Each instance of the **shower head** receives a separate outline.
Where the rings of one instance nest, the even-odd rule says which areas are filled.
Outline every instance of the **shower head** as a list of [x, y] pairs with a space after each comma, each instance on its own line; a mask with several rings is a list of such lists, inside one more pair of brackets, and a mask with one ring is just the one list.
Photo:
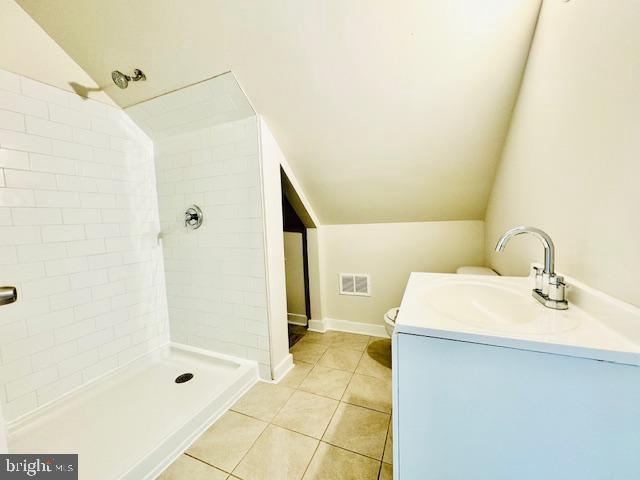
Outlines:
[[127, 88], [128, 84], [129, 81], [131, 77], [128, 76], [119, 71], [116, 70], [112, 72], [112, 79], [115, 84], [120, 88], [123, 89]]
[[121, 89], [126, 89], [130, 81], [134, 81], [147, 80], [145, 75], [140, 69], [135, 69], [133, 73], [133, 77], [127, 75], [117, 70], [114, 70], [111, 75], [114, 83]]

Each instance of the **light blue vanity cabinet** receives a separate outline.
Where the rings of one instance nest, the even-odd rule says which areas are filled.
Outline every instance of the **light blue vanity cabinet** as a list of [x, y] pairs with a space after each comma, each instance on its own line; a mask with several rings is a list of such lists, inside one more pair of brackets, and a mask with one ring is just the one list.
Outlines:
[[394, 426], [394, 478], [402, 480], [542, 480], [631, 480], [640, 478], [640, 367], [580, 358], [407, 334], [397, 334], [394, 339], [393, 354]]
[[394, 479], [405, 480], [640, 480], [640, 309], [611, 298], [569, 278], [571, 293], [568, 310], [547, 309], [529, 294], [533, 278], [499, 277], [477, 277], [466, 275], [412, 273], [397, 317], [393, 340], [393, 417]]

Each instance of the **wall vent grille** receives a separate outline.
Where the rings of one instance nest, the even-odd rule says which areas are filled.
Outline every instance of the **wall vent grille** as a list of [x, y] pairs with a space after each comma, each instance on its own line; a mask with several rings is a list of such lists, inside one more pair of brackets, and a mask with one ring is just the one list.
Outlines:
[[339, 273], [339, 294], [344, 295], [369, 296], [371, 295], [370, 289], [370, 276], [367, 274]]

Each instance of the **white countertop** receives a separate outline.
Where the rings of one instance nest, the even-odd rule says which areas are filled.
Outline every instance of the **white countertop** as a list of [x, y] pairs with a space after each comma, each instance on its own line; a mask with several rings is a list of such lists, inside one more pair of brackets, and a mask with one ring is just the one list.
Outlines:
[[[640, 309], [617, 300], [565, 276], [569, 289], [570, 309], [562, 311], [546, 308], [532, 297], [533, 277], [498, 277], [470, 275], [425, 273], [412, 273], [406, 288], [396, 322], [395, 333], [412, 334], [592, 359], [640, 366]], [[515, 320], [507, 322], [500, 320], [508, 317]]]

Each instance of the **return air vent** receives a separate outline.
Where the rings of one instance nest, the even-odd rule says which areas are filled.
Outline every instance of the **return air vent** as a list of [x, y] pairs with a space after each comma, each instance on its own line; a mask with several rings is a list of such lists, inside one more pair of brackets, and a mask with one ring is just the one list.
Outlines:
[[366, 274], [341, 273], [339, 276], [340, 294], [345, 295], [370, 296], [370, 276]]

